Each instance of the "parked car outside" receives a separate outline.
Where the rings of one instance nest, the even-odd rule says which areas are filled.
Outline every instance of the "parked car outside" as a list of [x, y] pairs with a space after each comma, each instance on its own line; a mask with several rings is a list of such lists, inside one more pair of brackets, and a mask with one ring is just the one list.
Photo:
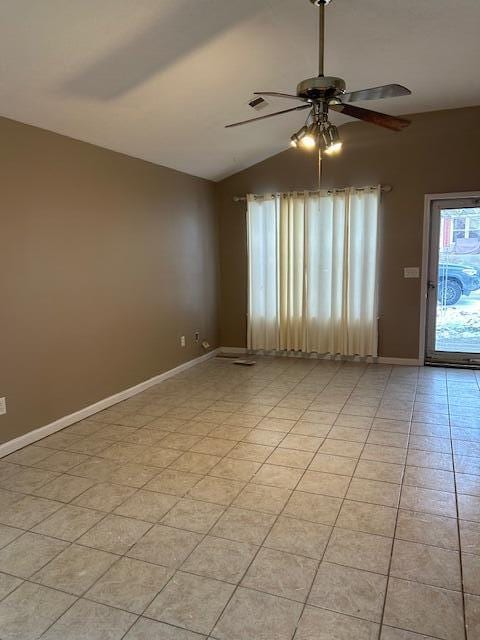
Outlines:
[[462, 264], [450, 264], [440, 262], [438, 272], [438, 303], [450, 306], [457, 303], [463, 294], [467, 296], [472, 292], [480, 289], [480, 269], [473, 266]]

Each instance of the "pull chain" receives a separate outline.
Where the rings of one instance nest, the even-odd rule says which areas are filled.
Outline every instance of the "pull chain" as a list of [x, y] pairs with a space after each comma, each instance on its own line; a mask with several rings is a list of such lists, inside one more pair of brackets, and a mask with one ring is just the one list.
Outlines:
[[318, 191], [322, 190], [321, 189], [322, 166], [322, 153], [320, 148], [319, 147], [318, 156]]

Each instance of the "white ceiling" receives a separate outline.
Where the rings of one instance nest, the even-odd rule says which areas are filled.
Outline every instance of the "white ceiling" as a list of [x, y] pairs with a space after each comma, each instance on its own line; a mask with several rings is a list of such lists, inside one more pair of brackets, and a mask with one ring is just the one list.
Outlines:
[[[216, 181], [286, 148], [290, 134], [302, 124], [305, 115], [301, 112], [226, 131], [223, 124], [267, 113], [256, 113], [247, 104], [254, 90], [294, 91], [299, 80], [316, 74], [317, 11], [307, 0], [0, 0], [0, 114], [11, 118]], [[351, 90], [393, 82], [405, 83], [414, 95], [367, 105], [393, 114], [408, 113], [480, 104], [480, 85], [476, 68], [480, 59], [480, 1], [474, 0], [334, 0], [327, 10], [326, 72], [343, 77]], [[290, 102], [270, 100], [270, 111], [294, 106]]]

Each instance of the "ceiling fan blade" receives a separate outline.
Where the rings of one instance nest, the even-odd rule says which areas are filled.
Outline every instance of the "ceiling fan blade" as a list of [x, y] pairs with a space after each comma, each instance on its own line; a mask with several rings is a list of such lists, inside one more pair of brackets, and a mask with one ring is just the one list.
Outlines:
[[293, 99], [305, 102], [309, 101], [307, 99], [296, 95], [289, 94], [277, 92], [254, 92], [254, 95], [267, 96], [282, 98]]
[[410, 124], [410, 121], [405, 119], [358, 107], [348, 104], [340, 104], [338, 105], [332, 104], [328, 107], [333, 110], [358, 119], [380, 126], [396, 131], [399, 131], [406, 127]]
[[343, 102], [352, 102], [364, 100], [374, 100], [388, 98], [398, 97], [411, 94], [411, 91], [407, 88], [398, 84], [390, 84], [346, 93], [340, 96]]
[[312, 105], [308, 104], [307, 105], [303, 105], [283, 110], [270, 114], [238, 122], [231, 124], [225, 126], [225, 128], [230, 128], [238, 126], [256, 121], [262, 120], [273, 117], [279, 115], [299, 110], [310, 109]]

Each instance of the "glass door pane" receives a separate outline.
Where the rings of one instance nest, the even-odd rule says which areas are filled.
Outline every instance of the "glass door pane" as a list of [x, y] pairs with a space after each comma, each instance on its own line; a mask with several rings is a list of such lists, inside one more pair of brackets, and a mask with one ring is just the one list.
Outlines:
[[430, 235], [430, 251], [427, 335], [427, 360], [451, 363], [480, 364], [480, 202], [471, 198], [451, 201], [437, 201], [433, 204]]

